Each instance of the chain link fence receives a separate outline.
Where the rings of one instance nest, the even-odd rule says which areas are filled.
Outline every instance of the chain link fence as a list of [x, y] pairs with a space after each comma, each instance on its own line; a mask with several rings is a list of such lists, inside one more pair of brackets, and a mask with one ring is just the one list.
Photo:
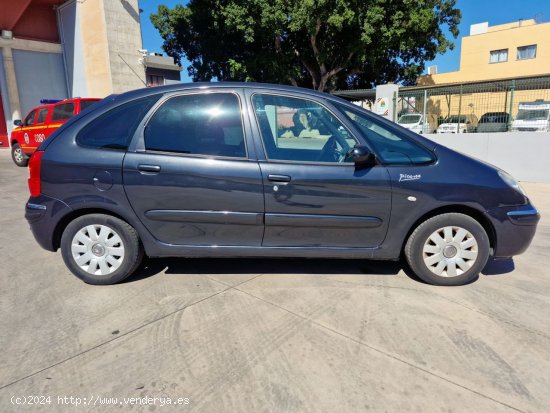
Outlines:
[[471, 82], [462, 84], [402, 87], [394, 98], [395, 111], [394, 120], [404, 125], [417, 123], [422, 133], [501, 132], [513, 130], [544, 130], [548, 131], [550, 124], [550, 76], [516, 79], [487, 82]]

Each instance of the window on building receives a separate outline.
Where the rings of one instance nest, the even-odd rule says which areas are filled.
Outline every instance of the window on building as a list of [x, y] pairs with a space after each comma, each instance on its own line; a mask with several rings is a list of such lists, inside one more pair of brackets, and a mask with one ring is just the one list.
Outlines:
[[527, 46], [517, 47], [517, 60], [521, 60], [532, 59], [536, 58], [537, 45], [531, 45]]
[[72, 117], [74, 113], [74, 108], [75, 106], [73, 102], [68, 103], [64, 104], [59, 104], [54, 107], [51, 120], [52, 122], [66, 120]]
[[508, 59], [508, 49], [502, 49], [498, 50], [494, 50], [490, 52], [490, 63], [495, 63], [506, 62]]
[[147, 86], [152, 87], [157, 86], [161, 86], [165, 84], [164, 78], [163, 76], [153, 75], [148, 75], [147, 78]]

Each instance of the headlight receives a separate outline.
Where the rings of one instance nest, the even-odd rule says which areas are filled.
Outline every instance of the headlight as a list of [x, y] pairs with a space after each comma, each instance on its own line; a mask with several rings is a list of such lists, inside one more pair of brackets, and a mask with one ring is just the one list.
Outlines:
[[499, 170], [498, 173], [502, 180], [509, 186], [513, 188], [522, 194], [527, 197], [527, 195], [523, 188], [521, 186], [518, 181], [505, 171]]

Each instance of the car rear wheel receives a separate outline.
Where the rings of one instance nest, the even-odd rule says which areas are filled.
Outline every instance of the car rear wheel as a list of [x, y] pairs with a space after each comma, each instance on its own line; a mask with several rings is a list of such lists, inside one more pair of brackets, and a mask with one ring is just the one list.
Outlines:
[[85, 282], [90, 284], [101, 285], [113, 284], [121, 281], [128, 277], [137, 269], [143, 258], [143, 249], [140, 243], [138, 235], [134, 228], [124, 221], [108, 215], [98, 214], [92, 214], [79, 217], [69, 223], [62, 235], [61, 244], [61, 251], [65, 263], [72, 273]]
[[408, 239], [405, 248], [406, 259], [414, 273], [423, 280], [431, 284], [453, 286], [466, 284], [476, 279], [488, 260], [490, 251], [489, 239], [482, 225], [471, 217], [463, 214], [455, 213], [448, 213], [433, 217], [425, 221], [416, 228]]
[[15, 164], [20, 167], [26, 167], [28, 164], [29, 160], [29, 156], [26, 155], [18, 143], [14, 143], [12, 146], [11, 151], [12, 158]]

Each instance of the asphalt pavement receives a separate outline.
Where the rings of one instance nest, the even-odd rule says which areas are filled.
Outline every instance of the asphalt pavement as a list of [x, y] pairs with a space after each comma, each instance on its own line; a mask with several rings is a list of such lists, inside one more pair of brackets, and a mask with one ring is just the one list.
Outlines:
[[420, 412], [548, 412], [550, 406], [550, 184], [523, 184], [543, 216], [536, 236], [528, 252], [511, 260], [489, 263], [479, 281], [463, 287], [433, 287], [407, 276], [400, 263], [344, 260], [268, 259], [150, 259], [135, 276], [118, 286], [89, 286], [74, 277], [63, 264], [60, 253], [45, 252], [36, 244], [23, 215], [28, 192], [26, 182], [28, 170], [14, 166], [6, 149], [0, 152], [0, 412], [22, 411], [293, 412], [415, 411]]

